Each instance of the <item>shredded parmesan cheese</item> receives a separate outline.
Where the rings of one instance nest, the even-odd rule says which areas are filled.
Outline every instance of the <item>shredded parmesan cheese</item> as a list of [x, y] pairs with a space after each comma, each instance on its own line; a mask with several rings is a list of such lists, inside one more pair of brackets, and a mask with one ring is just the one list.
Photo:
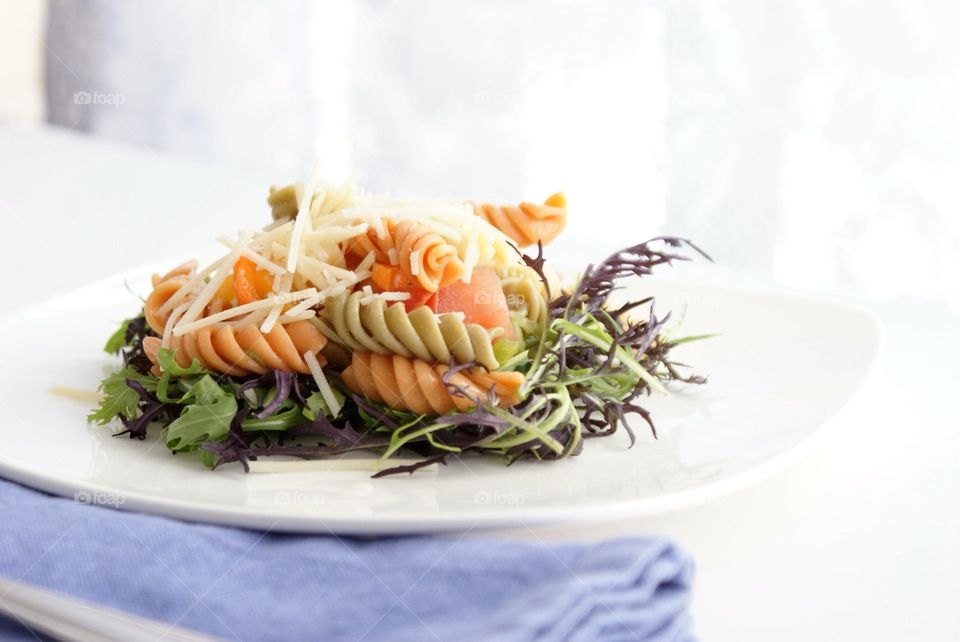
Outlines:
[[84, 402], [99, 403], [104, 395], [99, 391], [95, 391], [62, 386], [53, 386], [49, 389], [52, 394]]
[[216, 241], [233, 250], [239, 250], [241, 256], [249, 259], [261, 268], [274, 274], [280, 274], [284, 272], [284, 268], [263, 257], [262, 255], [249, 249], [248, 247], [244, 247], [224, 236], [219, 236]]
[[327, 405], [331, 413], [334, 417], [340, 414], [341, 406], [333, 392], [322, 370], [314, 353], [307, 351], [303, 356], [304, 360], [317, 384], [320, 393]]
[[371, 222], [379, 239], [386, 239], [388, 235], [387, 230], [382, 217], [378, 215], [373, 217]]
[[368, 305], [378, 299], [388, 302], [395, 302], [407, 300], [411, 298], [411, 294], [408, 292], [398, 292], [392, 291], [377, 293], [367, 292], [366, 288], [364, 289], [365, 295], [361, 297], [359, 303], [362, 305]]
[[308, 233], [304, 233], [303, 240], [310, 242], [317, 242], [330, 241], [337, 242], [347, 240], [366, 233], [369, 228], [368, 224], [364, 222], [352, 225], [333, 227], [322, 227], [313, 231]]
[[319, 291], [318, 293], [302, 301], [298, 304], [287, 311], [284, 316], [293, 317], [301, 315], [314, 306], [320, 303], [325, 299], [325, 295]]
[[417, 249], [410, 252], [409, 259], [409, 268], [411, 276], [417, 276], [420, 272], [420, 264], [421, 250]]
[[[289, 294], [291, 290], [293, 281], [293, 274], [288, 272], [275, 278], [273, 289], [275, 295], [281, 296], [285, 296]], [[273, 328], [283, 311], [284, 304], [280, 304], [273, 307], [261, 326], [261, 331], [265, 334], [269, 333]]]
[[173, 330], [173, 336], [180, 336], [203, 327], [214, 324], [251, 312], [304, 299], [317, 293], [316, 289], [312, 287], [307, 289], [280, 296], [272, 296], [265, 299], [234, 307], [198, 320], [185, 323], [181, 321]]
[[330, 298], [341, 294], [346, 291], [347, 287], [349, 287], [347, 283], [343, 282], [338, 284], [330, 287], [320, 292], [320, 294], [323, 294], [325, 298]]
[[466, 247], [463, 260], [464, 266], [464, 270], [463, 281], [467, 283], [471, 282], [473, 271], [479, 258], [479, 250], [476, 227], [476, 222], [480, 217], [474, 217], [468, 224]]
[[[300, 252], [300, 247], [303, 234], [308, 231], [312, 231], [312, 225], [310, 207], [312, 199], [314, 199], [316, 186], [319, 182], [319, 162], [314, 168], [310, 181], [305, 185], [299, 201], [297, 214], [290, 237], [286, 268], [288, 272], [296, 273]], [[322, 201], [326, 193], [322, 193], [316, 196]]]
[[312, 310], [308, 310], [295, 315], [291, 315], [287, 313], [280, 315], [278, 321], [281, 325], [297, 321], [303, 321], [313, 319], [316, 315], [316, 311]]
[[357, 267], [356, 272], [364, 272], [370, 269], [373, 265], [375, 261], [376, 256], [374, 252], [370, 251], [364, 258]]
[[[379, 251], [370, 251], [352, 271], [343, 252], [350, 240], [368, 234], [372, 229], [381, 240], [389, 237], [392, 224], [404, 220], [419, 222], [454, 246], [465, 267], [464, 280], [469, 282], [477, 266], [511, 266], [520, 262], [506, 235], [482, 218], [475, 215], [471, 204], [461, 200], [363, 195], [350, 183], [333, 187], [321, 182], [315, 167], [310, 182], [296, 186], [297, 212], [292, 220], [280, 221], [257, 233], [242, 233], [236, 240], [222, 236], [217, 239], [230, 252], [194, 275], [158, 309], [168, 319], [161, 342], [167, 347], [175, 342], [174, 338], [207, 326], [227, 321], [241, 325], [256, 324], [262, 332], [269, 332], [279, 323], [316, 318], [316, 308], [331, 297], [353, 291], [358, 284], [369, 279]], [[204, 317], [209, 305], [231, 274], [234, 265], [241, 256], [273, 276], [272, 294], [263, 300], [241, 305]], [[361, 301], [365, 305], [377, 300], [393, 302], [409, 300], [411, 294], [404, 292], [376, 292], [368, 285], [363, 287]], [[413, 250], [409, 256], [409, 273], [417, 277], [422, 271], [423, 250]], [[393, 266], [399, 265], [398, 250], [392, 247], [386, 250], [386, 257]]]
[[173, 311], [167, 321], [163, 329], [161, 345], [164, 348], [169, 349], [171, 346], [173, 329], [187, 309], [189, 302], [184, 302]]
[[348, 279], [353, 277], [353, 273], [349, 270], [309, 256], [302, 256], [301, 261], [306, 264], [316, 267], [318, 269], [326, 271], [334, 275], [338, 279]]
[[247, 237], [241, 234], [241, 243], [220, 264], [216, 273], [200, 292], [181, 319], [180, 324], [192, 322], [199, 318], [203, 311], [210, 302], [215, 294], [230, 275], [233, 266], [240, 256], [241, 251], [240, 246], [245, 246], [247, 242]]
[[259, 326], [270, 312], [266, 309], [261, 309], [249, 313], [241, 319], [233, 322], [238, 329], [252, 325]]
[[229, 255], [225, 255], [205, 268], [204, 270], [198, 273], [163, 304], [158, 309], [158, 314], [162, 316], [170, 313], [177, 305], [188, 297], [188, 295], [196, 291], [208, 276], [214, 272]]

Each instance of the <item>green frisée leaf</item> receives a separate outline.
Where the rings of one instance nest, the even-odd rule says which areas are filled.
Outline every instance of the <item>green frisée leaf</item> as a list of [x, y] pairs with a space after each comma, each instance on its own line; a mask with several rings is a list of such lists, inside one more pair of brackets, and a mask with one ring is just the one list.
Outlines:
[[714, 338], [720, 336], [717, 332], [716, 333], [708, 334], [686, 336], [674, 339], [667, 339], [666, 343], [671, 346], [676, 346], [688, 343]]
[[86, 419], [90, 422], [103, 425], [122, 415], [127, 418], [134, 417], [138, 412], [138, 403], [140, 399], [138, 393], [127, 385], [127, 379], [136, 381], [149, 391], [155, 391], [157, 386], [157, 378], [149, 375], [142, 375], [129, 366], [117, 372], [112, 374], [101, 382], [99, 389], [102, 395], [98, 408], [90, 413]]
[[[554, 322], [555, 327], [580, 338], [594, 346], [605, 351], [611, 349], [615, 340], [608, 334], [597, 328], [580, 326], [563, 319], [559, 319]], [[664, 395], [668, 394], [666, 388], [640, 364], [636, 360], [634, 356], [621, 346], [615, 346], [616, 353], [622, 364], [633, 372], [653, 389]]]
[[[142, 314], [127, 321], [108, 339], [105, 350], [122, 353], [123, 369], [101, 382], [102, 401], [88, 420], [103, 424], [119, 418], [125, 430], [116, 434], [146, 440], [150, 424], [162, 426], [164, 444], [174, 452], [192, 453], [209, 468], [276, 455], [314, 458], [363, 451], [376, 453], [383, 461], [404, 450], [415, 462], [381, 470], [375, 476], [407, 472], [475, 452], [498, 457], [508, 464], [524, 458], [542, 461], [578, 455], [587, 439], [612, 435], [622, 427], [634, 444], [635, 436], [627, 417], [641, 417], [656, 437], [656, 428], [641, 399], [671, 382], [704, 383], [705, 378], [682, 372], [687, 367], [672, 360], [670, 348], [713, 335], [685, 336], [670, 340], [668, 317], [655, 315], [652, 296], [614, 305], [609, 298], [625, 278], [648, 275], [655, 267], [686, 259], [672, 250], [683, 247], [699, 250], [687, 240], [664, 236], [617, 252], [595, 266], [588, 266], [578, 280], [562, 291], [551, 290], [540, 246], [537, 257], [520, 254], [521, 260], [541, 278], [545, 306], [533, 321], [518, 311], [509, 313], [516, 339], [491, 334], [498, 370], [489, 373], [476, 362], [430, 361], [442, 379], [430, 394], [460, 396], [445, 414], [412, 412], [347, 388], [338, 370], [344, 365], [333, 360], [321, 378], [283, 368], [234, 376], [210, 372], [196, 358], [184, 368], [169, 348], [148, 354], [143, 339], [157, 336]], [[488, 377], [489, 389], [463, 387], [461, 371]], [[520, 388], [509, 401], [499, 391], [503, 381], [513, 379]], [[341, 407], [335, 416], [330, 408], [335, 402]]]
[[131, 320], [127, 319], [122, 322], [120, 327], [109, 338], [104, 347], [104, 351], [109, 354], [116, 354], [124, 347], [128, 345], [127, 333]]

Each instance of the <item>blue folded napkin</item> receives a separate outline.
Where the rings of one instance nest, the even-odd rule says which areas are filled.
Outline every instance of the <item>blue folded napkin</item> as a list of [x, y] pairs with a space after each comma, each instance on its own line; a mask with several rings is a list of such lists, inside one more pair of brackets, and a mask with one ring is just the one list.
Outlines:
[[[280, 534], [188, 523], [160, 517], [85, 505], [39, 493], [0, 478], [0, 576], [65, 592], [88, 600], [232, 640], [455, 640], [459, 641], [604, 640], [693, 640], [688, 609], [693, 571], [691, 561], [671, 543], [657, 538], [633, 538], [584, 543], [569, 543], [465, 537], [350, 538]], [[15, 622], [0, 619], [0, 639], [37, 639]]]

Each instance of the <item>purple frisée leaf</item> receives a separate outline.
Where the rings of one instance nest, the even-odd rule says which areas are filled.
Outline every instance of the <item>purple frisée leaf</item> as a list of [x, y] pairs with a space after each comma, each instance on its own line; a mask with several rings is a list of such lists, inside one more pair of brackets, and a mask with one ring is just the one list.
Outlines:
[[290, 395], [291, 389], [291, 384], [294, 377], [292, 373], [274, 370], [273, 374], [275, 382], [275, 393], [271, 401], [265, 406], [261, 412], [253, 416], [258, 419], [263, 419], [276, 413], [279, 408], [286, 402]]

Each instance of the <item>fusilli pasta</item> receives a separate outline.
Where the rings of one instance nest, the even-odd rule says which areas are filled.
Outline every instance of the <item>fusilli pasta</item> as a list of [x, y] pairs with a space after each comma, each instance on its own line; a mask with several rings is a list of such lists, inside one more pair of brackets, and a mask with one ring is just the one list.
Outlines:
[[542, 281], [533, 269], [525, 266], [516, 266], [497, 271], [501, 280], [501, 284], [509, 309], [524, 316], [532, 321], [539, 322], [543, 321], [548, 313], [548, 304], [546, 300], [546, 292]]
[[[175, 349], [174, 358], [180, 366], [188, 367], [196, 357], [206, 369], [232, 376], [245, 376], [251, 374], [262, 374], [271, 369], [310, 374], [310, 370], [303, 358], [303, 354], [310, 352], [316, 354], [326, 345], [326, 337], [310, 322], [305, 320], [275, 325], [269, 333], [263, 334], [256, 324], [239, 322], [214, 326], [208, 326], [172, 339], [171, 347]], [[143, 340], [143, 350], [158, 369], [157, 354], [163, 344], [160, 338], [148, 337]], [[324, 356], [318, 354], [317, 358], [321, 365], [325, 364]]]
[[374, 251], [379, 263], [397, 265], [405, 275], [417, 281], [424, 290], [433, 292], [461, 278], [465, 270], [463, 262], [458, 255], [457, 248], [420, 222], [405, 219], [398, 222], [389, 222], [386, 238], [382, 238], [372, 229], [365, 235], [355, 237], [348, 245], [347, 250], [357, 256], [366, 256], [370, 251]]
[[539, 242], [546, 244], [553, 240], [565, 227], [567, 216], [566, 200], [562, 192], [551, 196], [541, 205], [527, 202], [523, 202], [516, 206], [498, 206], [490, 204], [474, 204], [474, 212], [485, 219], [492, 225], [514, 240], [521, 247], [533, 245]]
[[144, 313], [148, 323], [153, 330], [159, 334], [163, 333], [164, 328], [169, 317], [169, 312], [164, 313], [160, 310], [168, 300], [190, 281], [196, 269], [196, 263], [192, 261], [178, 266], [162, 277], [157, 274], [153, 275], [152, 279], [153, 289], [146, 299], [144, 306]]
[[355, 352], [350, 366], [342, 372], [343, 382], [352, 390], [376, 401], [383, 402], [395, 409], [409, 410], [418, 414], [439, 415], [455, 410], [465, 411], [473, 407], [476, 399], [486, 400], [488, 391], [493, 390], [499, 404], [509, 406], [519, 402], [518, 391], [524, 380], [523, 375], [517, 372], [483, 372], [478, 369], [453, 373], [448, 382], [464, 392], [455, 394], [444, 385], [443, 376], [449, 371], [449, 366], [442, 364], [432, 365], [420, 359], [411, 359], [398, 355], [387, 355], [370, 352]]
[[272, 218], [276, 221], [287, 219], [292, 219], [297, 214], [299, 197], [298, 197], [297, 186], [292, 184], [283, 187], [271, 186], [269, 189], [269, 193], [267, 201], [271, 208]]
[[452, 357], [457, 364], [475, 361], [492, 370], [499, 366], [492, 345], [493, 338], [489, 330], [475, 323], [465, 323], [461, 314], [452, 313], [436, 315], [428, 306], [420, 306], [407, 313], [403, 303], [395, 303], [388, 307], [384, 300], [377, 298], [367, 304], [362, 304], [363, 292], [357, 291], [351, 294], [344, 293], [327, 300], [323, 313], [325, 322], [321, 326], [328, 338], [355, 351], [369, 351], [381, 354], [396, 354], [429, 362], [449, 363]]

